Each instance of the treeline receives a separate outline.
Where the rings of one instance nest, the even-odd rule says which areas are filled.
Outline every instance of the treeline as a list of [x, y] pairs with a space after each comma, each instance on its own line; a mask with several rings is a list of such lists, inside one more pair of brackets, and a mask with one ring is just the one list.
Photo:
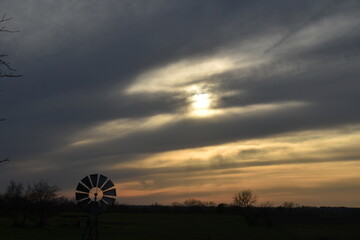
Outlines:
[[121, 213], [155, 214], [224, 214], [239, 215], [250, 226], [255, 226], [270, 227], [277, 224], [349, 224], [360, 223], [360, 208], [332, 207], [316, 207], [295, 205], [294, 207], [287, 205], [288, 202], [279, 206], [262, 206], [240, 207], [230, 204], [223, 203], [208, 206], [206, 203], [191, 206], [184, 204], [161, 205], [156, 203], [151, 205], [126, 205], [122, 204], [114, 206], [111, 211]]
[[40, 227], [44, 227], [47, 223], [47, 219], [63, 209], [73, 206], [74, 204], [66, 198], [58, 195], [60, 188], [55, 185], [51, 185], [45, 180], [41, 180], [32, 184], [27, 184], [26, 186], [22, 183], [11, 181], [4, 194], [0, 194], [0, 211], [1, 215], [10, 217], [14, 226], [21, 227], [29, 223], [35, 224]]
[[[315, 207], [301, 206], [293, 202], [285, 202], [279, 206], [275, 206], [270, 202], [257, 204], [257, 196], [250, 190], [245, 190], [234, 194], [233, 200], [230, 204], [224, 203], [217, 204], [212, 201], [203, 201], [196, 199], [188, 199], [182, 202], [174, 202], [170, 205], [163, 205], [156, 203], [149, 205], [133, 205], [115, 204], [109, 211], [121, 213], [144, 213], [187, 214], [236, 214], [240, 216], [247, 222], [249, 226], [265, 226], [269, 227], [279, 223], [298, 223], [305, 224], [328, 223], [340, 224], [345, 223], [360, 223], [360, 208], [328, 207]], [[83, 210], [77, 205], [75, 201], [58, 195], [60, 189], [58, 186], [49, 184], [45, 179], [38, 182], [26, 185], [11, 181], [4, 194], [0, 194], [0, 216], [6, 216], [11, 218], [14, 226], [22, 227], [28, 224], [34, 224], [40, 227], [46, 226], [50, 216], [59, 216], [65, 213], [72, 213], [76, 215], [82, 214]]]

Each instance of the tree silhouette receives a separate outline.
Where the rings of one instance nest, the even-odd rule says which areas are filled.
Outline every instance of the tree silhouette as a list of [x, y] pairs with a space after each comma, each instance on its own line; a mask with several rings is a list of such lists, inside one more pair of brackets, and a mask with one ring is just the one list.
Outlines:
[[[23, 75], [17, 74], [16, 73], [16, 68], [15, 70], [7, 60], [8, 55], [2, 52], [3, 51], [1, 48], [0, 57], [0, 78], [16, 78], [21, 76]], [[18, 31], [12, 31], [6, 28], [4, 25], [5, 24], [13, 18], [7, 18], [5, 13], [0, 19], [0, 33], [13, 33]], [[4, 159], [0, 160], [0, 163], [7, 162], [10, 160], [7, 158]], [[0, 118], [0, 121], [4, 121], [6, 119], [4, 118]]]
[[52, 185], [48, 183], [49, 182], [43, 179], [39, 181], [32, 184], [31, 186], [29, 183], [26, 189], [22, 183], [18, 183], [11, 181], [9, 186], [8, 186], [4, 195], [4, 201], [8, 214], [12, 217], [14, 226], [25, 226], [26, 221], [29, 220], [35, 223], [40, 227], [45, 227], [47, 218], [51, 215], [58, 200], [58, 193], [60, 189], [57, 185]]
[[257, 197], [253, 192], [253, 191], [249, 189], [241, 191], [235, 194], [233, 198], [233, 205], [238, 211], [240, 215], [244, 217], [244, 218], [247, 222], [249, 226], [256, 226], [258, 225], [259, 215], [253, 207], [254, 205], [257, 201]]
[[27, 210], [27, 204], [25, 192], [23, 184], [12, 181], [11, 181], [5, 192], [4, 197], [4, 203], [6, 207], [7, 208], [5, 208], [9, 215], [12, 219], [14, 227], [15, 226], [24, 226], [26, 221], [28, 217]]
[[[18, 77], [22, 76], [20, 74], [16, 74], [16, 68], [15, 70], [7, 60], [8, 55], [4, 53], [3, 54], [3, 50], [1, 50], [0, 57], [0, 78], [11, 77], [9, 78]], [[0, 19], [0, 32], [3, 33], [13, 33], [18, 31], [14, 31], [7, 29], [4, 25], [4, 24], [12, 19], [12, 18], [7, 18], [5, 13]]]
[[27, 200], [30, 204], [32, 210], [29, 219], [36, 223], [40, 227], [44, 227], [46, 224], [46, 220], [52, 212], [53, 208], [56, 203], [60, 189], [57, 185], [51, 185], [45, 180], [41, 179], [40, 181], [28, 186], [26, 193]]
[[248, 190], [245, 190], [235, 194], [233, 198], [233, 205], [239, 207], [249, 207], [253, 206], [256, 202], [257, 201], [257, 197], [250, 189], [246, 189]]

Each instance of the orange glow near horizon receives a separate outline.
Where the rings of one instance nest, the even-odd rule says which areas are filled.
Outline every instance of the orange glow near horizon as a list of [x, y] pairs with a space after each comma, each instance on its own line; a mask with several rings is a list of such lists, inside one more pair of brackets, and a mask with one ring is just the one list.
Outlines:
[[[234, 142], [226, 144], [151, 154], [138, 160], [114, 165], [108, 169], [141, 170], [147, 173], [135, 180], [124, 180], [117, 183], [119, 203], [134, 203], [151, 204], [151, 201], [163, 204], [170, 204], [175, 201], [182, 201], [188, 198], [193, 198], [208, 201], [231, 203], [233, 194], [244, 189], [252, 189], [259, 197], [259, 202], [273, 201], [276, 205], [286, 201], [294, 201], [300, 204], [319, 205], [340, 205], [357, 206], [360, 199], [360, 178], [358, 174], [360, 170], [360, 162], [358, 158], [358, 148], [357, 144], [360, 140], [360, 126], [346, 126], [341, 129], [335, 129], [297, 132], [261, 139]], [[351, 193], [352, 199], [346, 198]]]

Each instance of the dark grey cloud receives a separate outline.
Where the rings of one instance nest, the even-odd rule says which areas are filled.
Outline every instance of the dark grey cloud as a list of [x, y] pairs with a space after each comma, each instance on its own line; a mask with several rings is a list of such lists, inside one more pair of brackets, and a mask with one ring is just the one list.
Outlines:
[[[360, 4], [356, 1], [189, 1], [78, 1], [55, 2], [51, 1], [16, 1], [4, 0], [0, 5], [1, 10], [14, 17], [9, 26], [21, 32], [0, 37], [0, 50], [6, 49], [13, 64], [24, 77], [14, 80], [1, 80], [0, 109], [1, 117], [6, 117], [9, 121], [1, 122], [0, 153], [13, 156], [13, 166], [1, 166], [0, 171], [11, 170], [11, 176], [1, 174], [0, 181], [5, 182], [12, 178], [33, 179], [33, 175], [20, 167], [22, 163], [45, 165], [54, 165], [68, 176], [69, 181], [98, 167], [116, 162], [131, 162], [139, 156], [158, 152], [219, 144], [302, 130], [326, 128], [359, 123], [360, 113], [357, 105], [360, 101], [359, 93], [359, 22], [353, 17], [360, 13]], [[235, 69], [199, 80], [217, 85], [212, 89], [220, 94], [236, 89], [240, 94], [220, 96], [218, 108], [245, 107], [261, 104], [285, 104], [289, 102], [305, 103], [301, 106], [240, 115], [230, 114], [217, 118], [180, 119], [159, 128], [136, 131], [98, 143], [75, 148], [68, 148], [75, 135], [114, 120], [125, 119], [136, 121], [160, 114], [180, 114], [187, 103], [187, 95], [183, 93], [164, 92], [129, 94], [123, 93], [142, 73], [185, 59], [199, 58], [214, 55], [223, 51], [227, 52], [256, 54], [270, 60], [241, 70]], [[38, 172], [47, 179], [62, 179], [53, 170]], [[265, 49], [254, 49], [248, 43], [260, 43], [274, 37]], [[146, 174], [140, 171], [121, 174], [129, 178]]]

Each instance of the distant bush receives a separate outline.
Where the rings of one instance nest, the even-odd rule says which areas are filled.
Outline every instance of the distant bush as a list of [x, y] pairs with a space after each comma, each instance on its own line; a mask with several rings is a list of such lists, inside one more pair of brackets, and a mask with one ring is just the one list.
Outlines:
[[183, 204], [186, 207], [203, 207], [204, 205], [202, 201], [195, 199], [188, 199], [184, 201]]

